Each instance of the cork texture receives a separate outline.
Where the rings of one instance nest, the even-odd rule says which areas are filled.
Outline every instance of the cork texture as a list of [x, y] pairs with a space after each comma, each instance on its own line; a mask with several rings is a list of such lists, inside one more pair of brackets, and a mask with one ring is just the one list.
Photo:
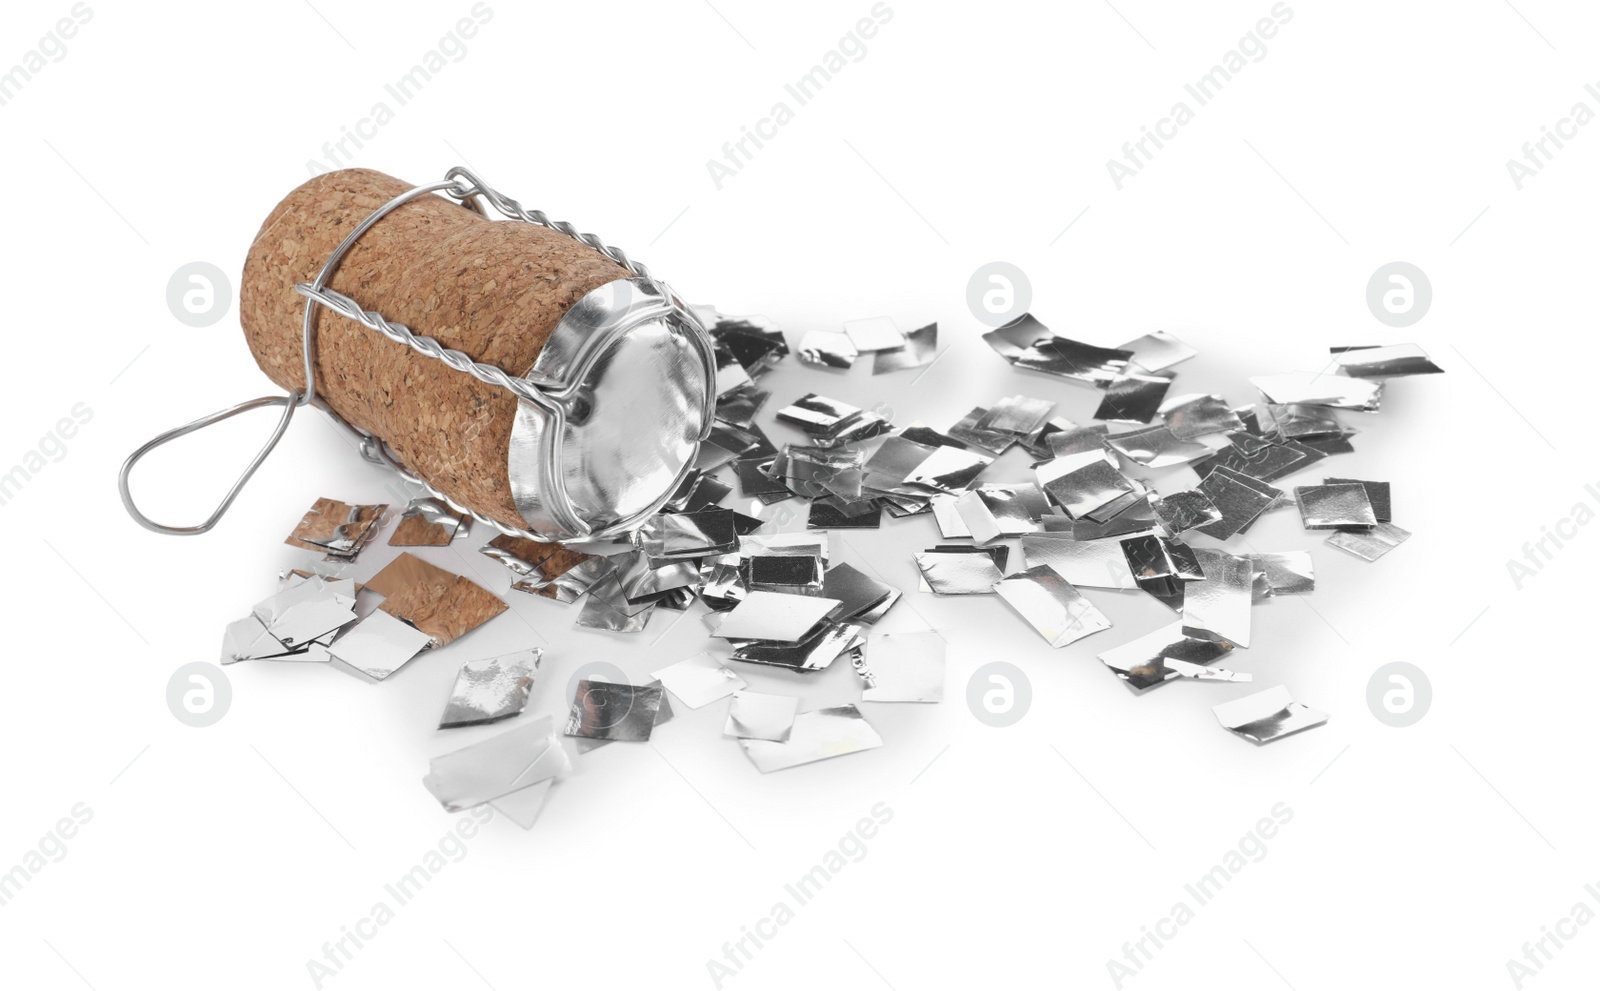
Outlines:
[[[562, 315], [587, 292], [629, 274], [612, 260], [566, 237], [530, 223], [490, 221], [440, 196], [428, 195], [401, 206], [370, 229], [347, 254], [328, 286], [395, 322], [514, 375], [526, 375]], [[461, 505], [515, 528], [527, 526], [513, 502], [507, 472], [507, 449], [517, 404], [512, 394], [449, 368], [344, 317], [316, 308], [315, 386], [318, 396], [346, 421], [385, 440], [407, 468]], [[303, 388], [302, 318], [305, 299], [293, 291], [295, 282], [311, 282], [339, 242], [370, 213], [414, 185], [374, 171], [354, 169], [319, 175], [292, 192], [268, 215], [247, 256], [240, 287], [240, 315], [248, 345], [262, 370], [285, 391]]]

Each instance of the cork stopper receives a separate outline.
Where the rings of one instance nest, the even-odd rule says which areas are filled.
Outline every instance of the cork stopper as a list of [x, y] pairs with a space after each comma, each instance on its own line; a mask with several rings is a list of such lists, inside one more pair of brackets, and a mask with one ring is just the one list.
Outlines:
[[[441, 196], [423, 196], [403, 205], [368, 230], [344, 258], [328, 286], [396, 322], [515, 376], [528, 373], [562, 316], [586, 293], [629, 274], [605, 256], [564, 236], [530, 223], [493, 222]], [[386, 441], [403, 465], [454, 501], [515, 529], [528, 526], [514, 502], [507, 466], [508, 446], [517, 412], [515, 397], [323, 308], [316, 307], [315, 392], [340, 418]], [[294, 291], [295, 283], [312, 281], [338, 243], [370, 213], [415, 185], [374, 171], [355, 169], [319, 175], [290, 193], [268, 216], [247, 255], [240, 288], [241, 324], [260, 369], [285, 391], [303, 388], [302, 323], [305, 300]]]

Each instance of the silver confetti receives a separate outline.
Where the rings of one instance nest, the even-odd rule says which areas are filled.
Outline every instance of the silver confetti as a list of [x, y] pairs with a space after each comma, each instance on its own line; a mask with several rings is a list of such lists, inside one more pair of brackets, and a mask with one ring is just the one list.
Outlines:
[[526, 708], [534, 677], [542, 656], [542, 648], [532, 648], [499, 657], [466, 662], [462, 665], [439, 725], [439, 729], [485, 724], [518, 715]]
[[994, 589], [1053, 647], [1059, 648], [1110, 627], [1110, 621], [1057, 571], [1047, 565], [1039, 565], [999, 582]]
[[707, 652], [703, 652], [652, 673], [652, 677], [658, 679], [666, 689], [691, 709], [697, 709], [746, 687], [745, 681], [737, 674], [724, 666]]
[[1214, 706], [1213, 710], [1222, 726], [1230, 731], [1260, 744], [1324, 724], [1329, 718], [1327, 714], [1294, 701], [1286, 687], [1278, 686], [1245, 697]]

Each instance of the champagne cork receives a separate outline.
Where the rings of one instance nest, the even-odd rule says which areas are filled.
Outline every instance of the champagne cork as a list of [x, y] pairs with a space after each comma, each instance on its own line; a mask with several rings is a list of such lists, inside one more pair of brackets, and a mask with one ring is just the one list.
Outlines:
[[[606, 256], [561, 234], [531, 223], [490, 221], [451, 200], [429, 194], [405, 203], [369, 229], [346, 255], [327, 285], [370, 310], [514, 376], [526, 376], [566, 312], [589, 292], [630, 274]], [[518, 530], [529, 526], [513, 496], [507, 453], [519, 406], [514, 396], [319, 306], [314, 308], [316, 395], [350, 425], [385, 440], [403, 466], [462, 506]], [[240, 288], [240, 315], [247, 342], [259, 366], [279, 387], [292, 391], [304, 389], [303, 317], [306, 300], [293, 289], [297, 282], [311, 282], [343, 238], [375, 210], [414, 185], [372, 170], [350, 169], [318, 176], [293, 191], [269, 214], [247, 255]]]

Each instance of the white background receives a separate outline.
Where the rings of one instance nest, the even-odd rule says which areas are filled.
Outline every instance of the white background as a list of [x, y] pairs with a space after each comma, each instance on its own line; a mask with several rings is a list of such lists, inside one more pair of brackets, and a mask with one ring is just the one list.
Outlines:
[[[1592, 9], [1542, 0], [1400, 5], [1296, 1], [1279, 35], [1120, 192], [1105, 167], [1267, 14], [1271, 2], [943, 5], [892, 0], [893, 20], [720, 192], [704, 166], [870, 11], [868, 1], [525, 5], [493, 0], [491, 22], [354, 160], [418, 183], [465, 161], [512, 195], [628, 247], [690, 299], [771, 316], [791, 333], [886, 313], [907, 329], [938, 319], [946, 353], [926, 376], [831, 375], [788, 364], [765, 381], [778, 405], [811, 390], [945, 428], [970, 407], [1018, 392], [1057, 399], [1062, 416], [1089, 418], [1095, 393], [1012, 370], [981, 343], [964, 291], [978, 265], [1005, 259], [1031, 276], [1036, 314], [1054, 329], [1107, 346], [1161, 327], [1201, 348], [1176, 387], [1252, 401], [1246, 375], [1322, 367], [1329, 345], [1419, 341], [1449, 373], [1396, 382], [1332, 474], [1393, 480], [1396, 521], [1416, 536], [1377, 565], [1336, 554], [1279, 512], [1249, 534], [1257, 549], [1313, 548], [1319, 590], [1256, 608], [1254, 647], [1229, 661], [1256, 685], [1174, 684], [1135, 698], [1092, 655], [1171, 620], [1144, 596], [1090, 592], [1116, 628], [1053, 652], [996, 597], [943, 600], [916, 592], [912, 554], [938, 540], [930, 517], [843, 537], [834, 553], [909, 590], [881, 629], [939, 628], [951, 641], [947, 704], [867, 707], [887, 744], [874, 752], [763, 777], [721, 733], [722, 705], [680, 713], [648, 746], [618, 744], [580, 759], [531, 833], [496, 822], [323, 987], [713, 987], [706, 968], [879, 802], [894, 818], [725, 988], [1113, 987], [1106, 966], [1280, 802], [1294, 818], [1125, 988], [1510, 987], [1506, 961], [1568, 914], [1600, 872], [1593, 846], [1590, 716], [1599, 676], [1577, 627], [1594, 608], [1587, 530], [1517, 592], [1505, 562], [1592, 496], [1593, 234], [1600, 127], [1587, 127], [1519, 192], [1504, 167], [1600, 80]], [[303, 556], [279, 542], [315, 497], [382, 501], [385, 486], [318, 413], [306, 412], [219, 529], [197, 540], [155, 536], [129, 522], [114, 493], [120, 459], [160, 429], [272, 389], [250, 361], [233, 312], [204, 330], [178, 323], [164, 301], [169, 276], [197, 259], [236, 275], [261, 218], [471, 7], [471, 3], [91, 4], [93, 19], [3, 108], [9, 366], [0, 466], [19, 462], [80, 401], [94, 417], [4, 509], [7, 568], [0, 871], [20, 862], [77, 802], [94, 817], [0, 914], [0, 954], [11, 987], [311, 987], [306, 968], [454, 826], [419, 784], [429, 758], [494, 731], [432, 729], [458, 662], [524, 646], [548, 648], [529, 715], [561, 712], [567, 678], [583, 662], [611, 661], [638, 678], [707, 645], [698, 617], [661, 613], [633, 639], [572, 629], [576, 610], [513, 594], [515, 611], [376, 687], [319, 667], [235, 665], [231, 712], [206, 730], [181, 726], [165, 706], [166, 680], [184, 662], [215, 659], [221, 631]], [[201, 519], [269, 426], [260, 414], [151, 459], [138, 481], [153, 516]], [[1326, 726], [1260, 749], [1219, 729], [1210, 705], [1279, 683], [1333, 717]], [[1033, 709], [1010, 730], [982, 726], [963, 702], [970, 672], [992, 659], [1020, 664], [1033, 682]], [[1386, 728], [1367, 711], [1368, 676], [1394, 659], [1419, 664], [1433, 680], [1433, 709], [1413, 728]], [[1383, 327], [1365, 307], [1367, 277], [1397, 258], [1428, 272], [1435, 300], [1414, 328]], [[71, 4], [26, 0], [0, 12], [0, 68], [32, 49]], [[1574, 988], [1600, 964], [1600, 926], [1588, 925], [1528, 985]], [[860, 688], [843, 668], [807, 680], [747, 672], [754, 686], [803, 693], [805, 708], [856, 700]], [[423, 555], [504, 592], [507, 579], [470, 541]], [[1011, 453], [986, 478], [1025, 478], [1023, 455]]]

